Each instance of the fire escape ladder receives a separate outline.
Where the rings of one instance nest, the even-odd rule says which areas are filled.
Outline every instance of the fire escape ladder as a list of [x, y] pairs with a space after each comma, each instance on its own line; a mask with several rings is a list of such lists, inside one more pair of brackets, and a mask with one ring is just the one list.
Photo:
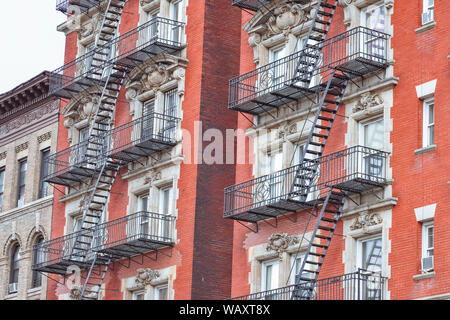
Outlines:
[[315, 228], [313, 232], [299, 272], [296, 276], [295, 283], [296, 287], [291, 297], [292, 300], [309, 300], [314, 298], [315, 285], [326, 255], [338, 222], [346, 195], [343, 192], [334, 190], [331, 187], [328, 191], [320, 211]]
[[319, 164], [316, 159], [323, 155], [326, 143], [330, 133], [340, 104], [343, 98], [348, 81], [348, 77], [342, 74], [337, 74], [334, 69], [329, 76], [327, 83], [320, 86], [323, 90], [315, 116], [304, 148], [304, 152], [300, 153], [300, 164], [299, 168], [294, 179], [290, 194], [290, 200], [305, 202], [311, 186], [316, 179], [320, 171]]
[[308, 88], [311, 82], [313, 73], [319, 65], [321, 58], [322, 45], [327, 36], [332, 20], [338, 4], [338, 0], [319, 0], [314, 10], [314, 14], [307, 34], [304, 52], [298, 61], [293, 79], [293, 83], [296, 83], [300, 82], [302, 86]]
[[[100, 291], [104, 280], [111, 263], [111, 258], [109, 258], [105, 264], [101, 264], [100, 266], [96, 266], [97, 262], [98, 252], [94, 256], [86, 277], [84, 281], [80, 296], [80, 300], [98, 300]], [[98, 272], [93, 270], [98, 269]]]

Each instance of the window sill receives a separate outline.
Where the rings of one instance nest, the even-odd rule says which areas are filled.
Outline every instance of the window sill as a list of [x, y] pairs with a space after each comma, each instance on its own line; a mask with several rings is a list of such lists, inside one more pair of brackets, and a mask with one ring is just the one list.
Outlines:
[[435, 276], [435, 272], [433, 271], [434, 272], [420, 274], [416, 275], [413, 276], [413, 279], [417, 281], [423, 280], [426, 279], [434, 278]]
[[427, 152], [434, 151], [436, 149], [436, 145], [433, 145], [425, 147], [418, 149], [413, 152], [417, 155], [423, 154]]
[[418, 34], [434, 28], [436, 26], [436, 22], [435, 21], [431, 21], [433, 22], [430, 22], [414, 30]]
[[13, 293], [9, 293], [5, 296], [5, 300], [12, 300], [17, 298], [18, 294], [19, 293], [15, 292]]

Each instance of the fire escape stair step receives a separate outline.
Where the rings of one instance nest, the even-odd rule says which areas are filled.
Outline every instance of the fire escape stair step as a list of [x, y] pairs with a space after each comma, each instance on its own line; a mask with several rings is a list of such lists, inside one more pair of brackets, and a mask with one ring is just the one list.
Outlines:
[[323, 1], [320, 5], [320, 6], [332, 9], [336, 9], [336, 5], [331, 4], [324, 2]]
[[337, 220], [324, 217], [323, 217], [320, 219], [327, 222], [336, 223], [337, 221]]
[[324, 248], [324, 249], [328, 248], [328, 245], [323, 245], [319, 244], [311, 243], [312, 246], [320, 248]]

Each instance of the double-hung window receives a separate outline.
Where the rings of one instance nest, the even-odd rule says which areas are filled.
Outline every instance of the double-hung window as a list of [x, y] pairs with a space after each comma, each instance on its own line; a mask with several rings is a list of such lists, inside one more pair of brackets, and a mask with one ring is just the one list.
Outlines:
[[177, 23], [182, 21], [182, 0], [172, 0], [170, 3], [170, 20], [172, 20], [170, 23], [172, 24], [170, 33], [171, 37], [171, 42], [172, 40], [174, 45], [181, 42], [181, 27]]
[[[284, 57], [286, 57], [286, 46], [284, 45], [271, 49], [269, 52], [269, 59], [270, 67], [267, 71], [267, 77], [266, 82], [267, 80], [266, 88], [270, 88], [274, 87], [275, 88], [281, 85], [285, 81], [286, 69], [288, 65], [283, 60]], [[264, 82], [264, 75], [262, 80]]]
[[27, 158], [19, 160], [19, 169], [18, 178], [17, 199], [17, 204], [16, 202], [17, 207], [20, 207], [24, 205], [25, 188], [25, 184], [27, 168]]
[[177, 88], [169, 91], [164, 94], [164, 107], [163, 122], [161, 138], [164, 140], [172, 140], [174, 137], [176, 127], [176, 123], [175, 119], [177, 115], [178, 103], [178, 93]]
[[47, 196], [48, 192], [48, 182], [43, 181], [44, 177], [48, 176], [49, 172], [49, 167], [48, 158], [50, 154], [50, 148], [47, 148], [41, 151], [41, 165], [40, 172], [39, 193], [39, 198], [42, 198]]
[[435, 107], [434, 98], [424, 100], [423, 105], [423, 147], [427, 147], [431, 146], [435, 144]]
[[434, 0], [423, 0], [423, 4], [422, 21], [422, 25], [424, 25], [434, 21]]
[[[262, 272], [261, 291], [267, 291], [279, 288], [279, 260], [274, 260], [270, 261], [267, 261], [262, 263]], [[275, 297], [272, 296], [274, 295], [267, 294], [266, 293], [265, 298], [265, 299], [269, 300]]]
[[381, 282], [382, 258], [382, 239], [380, 235], [375, 237], [367, 238], [359, 240], [357, 244], [357, 267], [362, 269], [359, 284], [359, 288], [354, 288], [361, 296], [362, 300], [380, 300], [382, 292], [381, 291], [382, 287]]
[[382, 177], [384, 174], [384, 159], [383, 155], [379, 155], [376, 150], [382, 151], [384, 148], [384, 120], [382, 118], [376, 120], [360, 123], [360, 136], [359, 140], [361, 145], [370, 149], [361, 150], [361, 163], [363, 167], [357, 169], [362, 169], [363, 178], [369, 179], [375, 177]]
[[[380, 4], [371, 5], [361, 11], [361, 22], [362, 26], [374, 31], [385, 32], [386, 24], [386, 20], [385, 15], [386, 11], [385, 8], [384, 3], [378, 3]], [[368, 30], [361, 37], [363, 51], [362, 53], [364, 58], [373, 59], [371, 60], [379, 58], [383, 60], [385, 49], [385, 40], [376, 36]]]
[[158, 228], [158, 236], [162, 238], [162, 240], [167, 240], [171, 238], [171, 229], [170, 231], [171, 224], [168, 219], [172, 214], [172, 205], [173, 187], [166, 187], [168, 188], [163, 188], [159, 190], [159, 214], [162, 214], [161, 219], [159, 219]]
[[155, 287], [155, 300], [168, 300], [168, 286], [169, 285], [165, 284], [163, 285], [162, 285]]
[[434, 270], [434, 260], [433, 262], [434, 256], [434, 222], [427, 222], [422, 224], [422, 272], [428, 272]]
[[151, 99], [151, 100], [146, 101], [143, 106], [142, 114], [141, 129], [141, 142], [143, 142], [153, 137], [155, 121], [155, 99]]
[[142, 195], [138, 197], [137, 208], [138, 216], [137, 227], [139, 235], [140, 238], [144, 238], [148, 236], [149, 236], [150, 230], [150, 220], [148, 214], [149, 216], [149, 196], [147, 193], [146, 195]]
[[18, 292], [19, 271], [20, 255], [20, 246], [17, 244], [15, 244], [12, 249], [11, 251], [10, 272], [9, 288], [8, 292], [9, 294]]

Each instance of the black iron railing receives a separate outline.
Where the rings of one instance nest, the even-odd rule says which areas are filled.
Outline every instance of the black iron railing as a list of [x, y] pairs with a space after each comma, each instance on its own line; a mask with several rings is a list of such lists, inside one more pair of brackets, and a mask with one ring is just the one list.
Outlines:
[[[314, 201], [322, 194], [325, 189], [331, 186], [352, 192], [358, 192], [387, 184], [386, 173], [388, 153], [383, 151], [361, 146], [356, 146], [318, 158], [313, 162], [307, 162], [247, 181], [225, 188], [224, 207], [224, 214], [225, 218], [266, 206], [270, 206], [282, 201], [293, 200], [300, 201], [298, 194], [308, 194], [306, 202]], [[315, 172], [314, 179], [306, 180], [303, 185], [293, 188], [293, 183], [297, 176], [305, 173], [309, 174]]]
[[165, 114], [155, 113], [149, 113], [149, 114], [120, 126], [117, 127], [107, 133], [106, 138], [109, 142], [108, 156], [114, 157], [114, 155], [121, 152], [126, 153], [128, 149], [137, 146], [142, 146], [144, 150], [146, 148], [150, 151], [157, 151], [166, 147], [176, 145], [176, 130], [179, 119]]
[[[374, 272], [358, 269], [357, 272], [342, 275], [318, 280], [313, 284], [314, 292], [311, 300], [386, 300], [385, 294], [387, 278], [383, 277], [380, 272]], [[311, 286], [291, 285], [284, 287], [275, 289], [251, 294], [243, 296], [232, 298], [234, 300], [291, 300], [296, 297], [303, 297], [302, 290], [309, 291]]]
[[107, 145], [104, 138], [100, 137], [92, 137], [87, 140], [69, 147], [61, 151], [51, 155], [47, 158], [48, 166], [48, 175], [42, 178], [45, 181], [49, 181], [53, 178], [59, 176], [72, 172], [80, 172], [79, 170], [97, 170], [97, 163], [100, 164], [106, 150], [104, 146]]
[[[141, 242], [151, 242], [167, 246], [175, 243], [175, 216], [146, 212], [139, 212], [111, 221], [101, 224], [94, 228], [94, 238], [92, 250], [97, 251], [103, 251], [138, 241]], [[136, 254], [135, 250], [129, 254]]]
[[[315, 67], [311, 66], [308, 70], [309, 75], [312, 79], [312, 86], [319, 84], [321, 78], [326, 78], [333, 68], [345, 71], [351, 71], [350, 77], [368, 73], [387, 65], [387, 52], [389, 35], [363, 27], [358, 27], [317, 44], [320, 49], [320, 63]], [[264, 95], [284, 88], [293, 85], [304, 87], [305, 83], [299, 82], [297, 70], [299, 60], [315, 65], [315, 58], [318, 54], [317, 48], [307, 48], [283, 58], [231, 79], [229, 83], [229, 108], [234, 108], [241, 104], [252, 100]]]
[[247, 9], [254, 11], [256, 11], [258, 10], [262, 7], [266, 5], [272, 1], [270, 0], [232, 0], [232, 5], [235, 6], [242, 8]]
[[[90, 229], [77, 232], [61, 237], [46, 241], [33, 247], [34, 252], [41, 258], [32, 265], [33, 270], [59, 270], [64, 274], [66, 267], [72, 264], [86, 266], [88, 262], [92, 260], [93, 254], [97, 252], [107, 251], [109, 249], [136, 242], [141, 242], [156, 243], [156, 247], [169, 246], [175, 243], [175, 217], [173, 216], [147, 212], [140, 212], [104, 223]], [[127, 254], [115, 255], [113, 258], [119, 258]], [[132, 250], [129, 255], [135, 255], [137, 250]], [[152, 247], [143, 247], [145, 251], [149, 251]], [[77, 240], [77, 246], [74, 250], [74, 245]]]
[[[147, 57], [163, 52], [165, 48], [176, 50], [181, 49], [182, 33], [185, 23], [159, 17], [157, 17], [134, 29], [89, 52], [53, 71], [51, 74], [49, 86], [49, 93], [57, 95], [65, 88], [80, 82], [83, 88], [76, 88], [77, 91], [95, 84], [101, 83], [102, 77], [98, 75], [103, 73], [106, 68], [118, 64], [129, 66], [132, 60], [134, 65], [140, 60], [132, 55], [134, 55], [143, 51]], [[93, 65], [94, 58], [105, 60], [105, 63]], [[152, 45], [160, 47], [158, 50], [150, 50]]]
[[95, 6], [100, 4], [103, 0], [57, 0], [56, 3], [56, 10], [61, 12], [64, 13], [68, 13], [72, 14], [83, 13]]

